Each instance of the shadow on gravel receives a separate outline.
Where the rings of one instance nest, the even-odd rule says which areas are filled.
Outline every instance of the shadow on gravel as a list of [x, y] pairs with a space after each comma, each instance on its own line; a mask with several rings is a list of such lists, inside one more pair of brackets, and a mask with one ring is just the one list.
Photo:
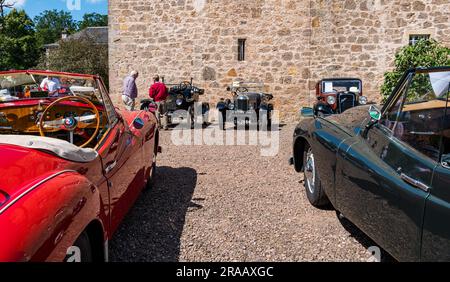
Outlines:
[[[351, 235], [354, 238], [366, 249], [368, 249], [373, 246], [379, 246], [371, 239], [356, 226], [351, 222], [348, 219], [340, 217], [338, 214], [337, 217], [340, 222], [346, 231], [348, 231]], [[394, 258], [387, 253], [387, 252], [380, 248], [381, 250], [381, 262], [396, 262], [395, 258]]]
[[184, 226], [186, 213], [195, 211], [202, 208], [201, 201], [204, 199], [191, 199], [197, 183], [197, 172], [191, 168], [182, 168], [158, 167], [154, 183], [154, 187], [150, 190], [144, 191], [122, 223], [110, 243], [110, 261], [121, 261], [140, 262], [144, 261], [173, 262], [178, 261], [180, 250], [180, 239]]

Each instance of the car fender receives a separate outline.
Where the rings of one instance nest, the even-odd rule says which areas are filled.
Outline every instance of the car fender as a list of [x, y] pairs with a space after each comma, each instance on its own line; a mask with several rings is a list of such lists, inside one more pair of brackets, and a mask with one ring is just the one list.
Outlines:
[[[157, 127], [157, 120], [155, 114], [150, 112], [144, 111], [136, 111], [134, 112], [125, 114], [125, 119], [129, 122], [129, 126], [130, 130], [133, 135], [132, 144], [135, 150], [140, 150], [139, 155], [144, 165], [143, 168], [145, 173], [144, 174], [145, 179], [148, 179], [152, 168], [153, 158], [158, 153], [158, 149], [159, 133]], [[139, 129], [134, 127], [133, 122], [137, 118], [141, 118], [144, 122], [144, 126]]]
[[295, 171], [299, 172], [303, 171], [303, 155], [305, 147], [305, 143], [307, 142], [311, 145], [311, 135], [310, 137], [311, 124], [314, 120], [314, 118], [306, 118], [301, 121], [296, 127], [294, 132], [293, 149], [293, 160]]
[[317, 116], [318, 113], [323, 113], [325, 115], [329, 115], [334, 113], [334, 112], [332, 108], [329, 104], [321, 102], [319, 102], [314, 105], [314, 112]]
[[351, 137], [336, 124], [322, 118], [304, 118], [295, 129], [293, 147], [293, 161], [296, 172], [301, 172], [303, 169], [303, 155], [306, 142], [310, 145], [314, 153], [318, 172], [324, 189], [328, 197], [333, 204], [335, 204], [335, 178], [338, 153], [343, 143]]
[[1, 210], [0, 219], [0, 226], [9, 232], [0, 232], [0, 261], [63, 261], [69, 248], [90, 223], [97, 221], [102, 226], [102, 243], [107, 239], [105, 228], [107, 221], [106, 212], [102, 209], [108, 203], [103, 203], [100, 194], [99, 189], [84, 176], [75, 171], [67, 171], [54, 172], [55, 177], [49, 178], [38, 185], [30, 188], [26, 194], [16, 199], [11, 199], [11, 204]]

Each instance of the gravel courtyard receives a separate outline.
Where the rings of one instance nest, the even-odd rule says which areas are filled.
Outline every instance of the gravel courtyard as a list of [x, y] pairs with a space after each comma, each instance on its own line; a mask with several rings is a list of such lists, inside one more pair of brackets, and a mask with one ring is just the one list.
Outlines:
[[367, 248], [375, 244], [345, 219], [340, 221], [333, 210], [320, 210], [313, 207], [308, 203], [303, 186], [303, 175], [296, 173], [287, 161], [291, 153], [292, 139], [294, 125], [287, 125], [280, 128], [280, 151], [276, 157], [261, 157], [260, 146], [193, 146], [173, 146], [171, 139], [171, 135], [175, 129], [161, 133], [161, 143], [164, 152], [158, 156], [158, 169], [153, 190], [143, 192], [110, 243], [110, 261], [218, 261], [222, 262], [235, 261], [367, 261], [370, 257]]

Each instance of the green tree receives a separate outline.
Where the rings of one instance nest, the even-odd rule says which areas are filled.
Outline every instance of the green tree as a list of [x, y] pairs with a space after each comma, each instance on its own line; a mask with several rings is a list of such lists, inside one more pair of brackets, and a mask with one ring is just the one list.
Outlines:
[[69, 12], [53, 10], [46, 10], [34, 19], [36, 31], [37, 38], [40, 45], [48, 44], [56, 42], [60, 39], [62, 34], [64, 31], [70, 34], [74, 33], [77, 29], [77, 23]]
[[72, 72], [86, 74], [95, 74], [101, 76], [107, 86], [108, 86], [108, 49], [107, 45], [95, 44], [95, 40], [86, 35], [78, 39], [69, 39], [60, 41], [57, 49], [50, 51], [48, 56], [43, 57], [38, 67], [44, 69], [50, 69], [56, 71]]
[[89, 13], [84, 15], [82, 21], [79, 22], [78, 26], [79, 30], [82, 30], [88, 27], [95, 27], [108, 26], [108, 17], [107, 15], [103, 15], [96, 13]]
[[2, 27], [0, 31], [0, 70], [19, 69], [27, 69], [35, 66], [38, 60], [39, 54], [39, 49], [37, 45], [33, 22], [23, 10], [20, 11], [13, 9], [3, 18]]
[[[381, 88], [383, 99], [384, 102], [390, 95], [405, 71], [411, 68], [421, 67], [450, 66], [450, 48], [440, 45], [436, 40], [431, 39], [429, 40], [421, 40], [415, 44], [406, 46], [398, 51], [395, 56], [395, 69], [391, 72], [386, 72], [384, 75], [384, 83]], [[417, 85], [421, 85], [419, 82]], [[411, 93], [415, 93], [413, 90]], [[422, 91], [416, 91], [419, 93]]]

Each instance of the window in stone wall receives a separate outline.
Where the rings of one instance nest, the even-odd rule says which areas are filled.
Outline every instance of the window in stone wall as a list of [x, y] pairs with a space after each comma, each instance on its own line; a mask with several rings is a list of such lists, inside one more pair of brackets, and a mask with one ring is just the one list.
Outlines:
[[245, 61], [245, 51], [246, 39], [238, 39], [238, 61]]
[[409, 37], [409, 45], [415, 45], [418, 41], [422, 40], [426, 40], [430, 39], [430, 34], [410, 34]]

